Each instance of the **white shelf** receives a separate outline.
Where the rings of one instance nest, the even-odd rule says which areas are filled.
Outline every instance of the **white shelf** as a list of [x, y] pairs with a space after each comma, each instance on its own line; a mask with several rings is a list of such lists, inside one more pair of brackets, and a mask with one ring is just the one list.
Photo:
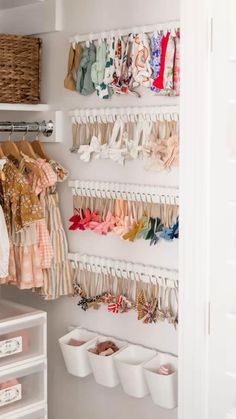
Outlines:
[[33, 105], [29, 104], [16, 104], [4, 103], [0, 103], [0, 111], [23, 111], [34, 112], [32, 111], [38, 112], [42, 112], [50, 110], [50, 106], [47, 104], [37, 104]]

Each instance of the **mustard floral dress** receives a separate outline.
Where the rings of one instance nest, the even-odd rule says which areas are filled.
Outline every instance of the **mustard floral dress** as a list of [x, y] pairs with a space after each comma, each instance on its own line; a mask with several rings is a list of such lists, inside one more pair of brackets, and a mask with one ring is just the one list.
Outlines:
[[42, 207], [38, 198], [32, 191], [31, 187], [25, 177], [11, 161], [7, 161], [3, 169], [5, 179], [3, 183], [3, 209], [9, 234], [10, 242], [9, 276], [3, 281], [17, 285], [20, 289], [30, 289], [33, 287], [39, 287], [43, 285], [43, 274], [41, 266], [40, 254], [38, 244], [36, 226], [38, 221], [43, 221], [43, 212]]

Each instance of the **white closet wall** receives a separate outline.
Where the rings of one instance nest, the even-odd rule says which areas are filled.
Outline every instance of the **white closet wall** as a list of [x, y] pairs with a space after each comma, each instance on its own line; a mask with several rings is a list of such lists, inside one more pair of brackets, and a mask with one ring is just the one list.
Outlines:
[[[113, 97], [111, 101], [101, 101], [95, 95], [84, 97], [64, 89], [63, 82], [66, 72], [69, 37], [75, 33], [87, 33], [156, 23], [164, 21], [177, 20], [179, 16], [179, 2], [170, 0], [149, 0], [145, 3], [141, 0], [122, 0], [118, 2], [107, 0], [96, 2], [92, 0], [63, 0], [64, 31], [42, 36], [44, 40], [42, 101], [50, 103], [58, 109], [64, 111], [65, 120], [62, 143], [48, 145], [48, 154], [58, 160], [69, 170], [71, 179], [87, 179], [108, 180], [131, 183], [153, 184], [176, 186], [178, 181], [178, 171], [174, 170], [169, 173], [146, 173], [142, 168], [143, 162], [128, 162], [124, 168], [110, 161], [95, 161], [86, 165], [75, 155], [68, 152], [72, 143], [71, 132], [71, 122], [67, 114], [69, 110], [76, 108], [113, 106], [137, 106], [171, 104], [176, 104], [179, 99], [153, 96], [144, 90], [141, 100], [131, 96]], [[57, 341], [65, 332], [69, 325], [82, 325], [108, 335], [114, 336], [172, 353], [177, 354], [177, 333], [173, 326], [163, 323], [155, 325], [145, 325], [137, 321], [134, 312], [118, 317], [110, 315], [103, 307], [98, 311], [89, 310], [85, 313], [76, 305], [77, 299], [63, 298], [57, 301], [47, 302], [30, 292], [19, 291], [12, 287], [3, 287], [3, 296], [46, 310], [48, 314], [49, 386], [49, 419], [75, 419], [126, 418], [130, 417], [154, 419], [177, 419], [177, 412], [160, 409], [152, 404], [150, 397], [140, 400], [130, 398], [123, 393], [120, 387], [111, 390], [97, 385], [91, 376], [81, 381], [67, 374]], [[92, 254], [178, 269], [178, 242], [169, 243], [164, 241], [152, 247], [142, 241], [131, 243], [122, 241], [112, 235], [104, 237], [98, 237], [91, 232], [68, 232], [70, 251]], [[66, 222], [72, 214], [73, 207], [71, 190], [66, 182], [59, 187], [62, 213], [66, 229], [70, 223]], [[13, 26], [8, 32], [14, 32]]]
[[0, 0], [0, 21], [1, 33], [10, 33], [26, 35], [28, 34], [47, 33], [56, 30], [61, 30], [62, 26], [62, 8], [63, 0]]

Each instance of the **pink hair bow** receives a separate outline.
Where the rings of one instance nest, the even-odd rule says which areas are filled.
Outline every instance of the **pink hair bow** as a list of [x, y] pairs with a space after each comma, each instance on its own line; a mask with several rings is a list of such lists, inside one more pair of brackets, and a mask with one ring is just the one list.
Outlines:
[[99, 214], [95, 212], [91, 212], [91, 211], [88, 207], [85, 211], [85, 217], [82, 219], [81, 220], [79, 224], [79, 227], [81, 230], [90, 229], [90, 224], [91, 222], [95, 222], [99, 223], [100, 222], [100, 218]]
[[101, 223], [95, 228], [94, 227], [94, 232], [95, 232], [100, 235], [106, 235], [113, 230], [116, 224], [116, 218], [112, 215], [113, 214], [109, 211], [105, 220]]

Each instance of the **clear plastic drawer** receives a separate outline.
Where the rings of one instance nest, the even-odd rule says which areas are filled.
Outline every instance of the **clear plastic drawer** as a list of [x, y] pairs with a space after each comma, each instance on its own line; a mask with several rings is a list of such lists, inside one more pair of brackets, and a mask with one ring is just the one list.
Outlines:
[[11, 367], [16, 364], [20, 364], [25, 362], [37, 360], [41, 357], [46, 357], [46, 313], [39, 311], [7, 301], [2, 300], [0, 303], [0, 370], [6, 368]]
[[22, 412], [32, 408], [37, 404], [46, 403], [47, 397], [47, 379], [46, 374], [47, 365], [45, 361], [39, 361], [34, 363], [29, 363], [25, 365], [6, 370], [0, 374], [0, 418], [16, 417], [21, 417]]

